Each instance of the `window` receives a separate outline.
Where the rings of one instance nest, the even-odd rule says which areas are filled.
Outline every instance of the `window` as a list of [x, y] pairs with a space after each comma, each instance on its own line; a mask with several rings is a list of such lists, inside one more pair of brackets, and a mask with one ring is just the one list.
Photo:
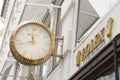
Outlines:
[[83, 35], [93, 26], [100, 17], [104, 17], [108, 11], [110, 11], [114, 5], [118, 0], [103, 0], [105, 1], [97, 0], [78, 0], [78, 17], [77, 22], [76, 37], [76, 43], [79, 43], [81, 39], [85, 38], [84, 37]]
[[1, 16], [3, 20], [6, 18], [6, 13], [7, 15], [8, 8], [10, 1], [11, 0], [3, 0], [5, 1], [2, 0], [3, 4], [2, 7]]
[[30, 67], [21, 65], [15, 61], [14, 63], [14, 61], [10, 61], [6, 60], [2, 70], [0, 74], [0, 80], [14, 80], [12, 79], [19, 80], [17, 79], [23, 80], [23, 79], [27, 80], [29, 75], [29, 68]]
[[112, 69], [107, 72], [106, 73], [102, 75], [98, 78], [95, 80], [115, 80], [115, 72], [113, 67]]
[[4, 25], [2, 21], [1, 20], [0, 18], [0, 26], [1, 24], [0, 29], [0, 48], [1, 48], [3, 37], [3, 31]]
[[4, 0], [0, 0], [0, 14], [1, 14], [4, 2]]
[[[60, 33], [61, 31], [60, 21], [61, 9], [56, 9], [58, 8], [54, 9], [54, 17], [53, 15], [54, 19], [52, 20], [51, 21], [51, 25], [52, 23], [51, 28], [53, 28], [53, 32], [55, 36], [59, 36], [62, 34]], [[52, 57], [48, 60], [48, 64], [49, 70], [48, 68], [47, 74], [48, 74], [53, 70], [54, 70], [57, 65], [60, 58], [58, 57]], [[60, 48], [59, 50], [61, 41], [57, 40], [56, 39], [55, 46], [54, 54], [58, 54], [60, 51], [59, 52]]]
[[[2, 18], [1, 17], [3, 16], [0, 16], [0, 49], [1, 47], [3, 36], [3, 30], [4, 24]], [[3, 0], [1, 0], [0, 3], [0, 15], [2, 12], [3, 5], [5, 1]]]
[[[56, 21], [57, 19], [56, 25], [55, 36], [60, 36], [61, 32], [60, 34], [61, 30], [60, 21], [61, 9], [58, 9], [56, 12], [57, 16], [56, 14], [57, 18]], [[59, 52], [60, 48], [60, 45], [58, 45], [62, 42], [58, 40], [56, 40], [56, 45], [55, 46], [56, 50], [55, 48], [54, 54], [58, 54], [60, 51]], [[54, 69], [56, 65], [57, 67], [57, 63], [60, 58], [59, 57], [57, 58], [58, 57], [53, 57], [53, 67]]]
[[[59, 37], [60, 35], [61, 37], [61, 29], [62, 31], [60, 16], [61, 18], [61, 8], [53, 8], [52, 11], [54, 11], [50, 13], [51, 19], [50, 24], [51, 22], [50, 27], [52, 28], [54, 35]], [[59, 57], [50, 57], [50, 58], [47, 63], [47, 76], [53, 71], [58, 64], [58, 63], [60, 59]], [[61, 54], [60, 51], [60, 47], [61, 49], [60, 44], [61, 46], [61, 41], [60, 40], [56, 40], [55, 45], [55, 49], [54, 54]], [[61, 5], [63, 1], [64, 0], [52, 0], [53, 5]]]
[[79, 0], [78, 7], [78, 16], [77, 23], [77, 27], [76, 31], [77, 29], [76, 36], [76, 42], [79, 41], [79, 40], [92, 26], [99, 18], [98, 14], [96, 12], [93, 8], [92, 5], [87, 1], [89, 0]]

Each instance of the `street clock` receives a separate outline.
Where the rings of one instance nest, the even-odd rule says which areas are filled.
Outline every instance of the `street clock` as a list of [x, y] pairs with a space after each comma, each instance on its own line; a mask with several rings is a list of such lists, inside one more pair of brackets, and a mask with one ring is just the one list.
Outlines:
[[40, 22], [31, 21], [27, 21], [27, 22], [22, 23], [17, 26], [17, 27], [13, 32], [10, 39], [10, 48], [13, 55], [16, 59], [17, 60], [21, 63], [27, 65], [37, 65], [42, 63], [48, 60], [48, 59], [52, 54], [54, 50], [55, 46], [55, 37], [52, 32], [49, 28], [49, 27], [44, 24]]

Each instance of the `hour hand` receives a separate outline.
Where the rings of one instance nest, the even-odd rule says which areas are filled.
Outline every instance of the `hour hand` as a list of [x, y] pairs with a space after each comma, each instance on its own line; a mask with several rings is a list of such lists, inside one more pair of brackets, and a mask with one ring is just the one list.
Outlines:
[[17, 44], [31, 44], [32, 42], [32, 44], [37, 42], [35, 41], [26, 41], [24, 42], [20, 42]]

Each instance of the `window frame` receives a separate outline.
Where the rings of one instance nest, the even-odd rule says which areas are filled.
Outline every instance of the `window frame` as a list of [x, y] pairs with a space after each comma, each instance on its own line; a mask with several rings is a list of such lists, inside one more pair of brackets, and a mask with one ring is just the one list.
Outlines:
[[[85, 36], [86, 34], [92, 27], [98, 20], [99, 18], [99, 16], [90, 14], [91, 13], [87, 13], [83, 11], [82, 12], [80, 8], [81, 4], [81, 0], [78, 0], [76, 1], [77, 5], [76, 3], [77, 7], [76, 7], [77, 9], [76, 13], [77, 12], [76, 16], [77, 15], [76, 19], [77, 17], [76, 23], [76, 27], [75, 40], [75, 46], [76, 48], [78, 44], [79, 45], [80, 42], [84, 40], [82, 39], [85, 39]], [[89, 26], [86, 31], [85, 29], [84, 31], [80, 38], [77, 38], [80, 36], [77, 35], [78, 31], [78, 27], [80, 27], [79, 24], [79, 19], [80, 13], [85, 14], [91, 16], [97, 17], [98, 19], [97, 18], [96, 22], [93, 23], [92, 26]]]
[[[53, 24], [49, 27], [52, 28], [52, 30], [55, 36], [61, 36], [62, 27], [61, 26], [61, 8], [53, 8], [54, 13], [53, 18], [54, 16], [54, 20], [50, 22]], [[60, 58], [59, 57], [55, 57], [51, 56], [52, 57], [48, 60], [47, 65], [47, 71], [46, 76], [49, 76], [52, 72], [57, 66], [59, 64]], [[54, 0], [52, 1], [53, 5], [58, 5], [58, 6], [62, 5], [62, 4], [64, 0]], [[58, 50], [59, 41], [56, 41], [55, 43], [55, 47], [54, 54], [57, 54]], [[54, 21], [55, 21], [55, 22], [54, 23]]]
[[[5, 12], [5, 10], [7, 14], [9, 3], [10, 5], [10, 0], [4, 0], [3, 3], [2, 10], [0, 15], [1, 17], [1, 21], [2, 19], [3, 23], [6, 17], [6, 14], [4, 17]], [[5, 9], [6, 7], [7, 4], [7, 10]], [[8, 5], [7, 3], [8, 1]]]

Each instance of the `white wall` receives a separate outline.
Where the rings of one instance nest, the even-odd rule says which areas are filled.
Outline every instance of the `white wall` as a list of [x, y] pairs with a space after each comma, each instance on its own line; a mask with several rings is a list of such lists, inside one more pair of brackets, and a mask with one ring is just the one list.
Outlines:
[[[64, 41], [63, 54], [67, 52], [69, 48], [70, 47], [72, 47], [67, 45], [72, 43], [67, 43], [70, 42], [70, 41], [72, 38], [70, 34], [70, 33], [72, 29], [73, 23], [73, 19], [74, 13], [73, 15], [74, 10], [74, 6], [73, 5], [69, 5], [69, 7], [72, 7], [68, 10], [66, 11], [68, 11], [67, 14], [65, 12], [66, 16], [65, 15], [63, 19], [62, 17], [62, 36], [64, 36]], [[70, 60], [71, 55], [69, 52], [67, 56], [65, 56], [65, 57], [60, 63], [60, 65], [56, 68], [55, 69], [50, 75], [50, 77], [49, 75], [47, 79], [50, 80], [67, 80], [68, 76], [69, 76], [70, 66], [70, 62], [71, 58]]]
[[[77, 67], [76, 64], [76, 56], [77, 52], [85, 47], [86, 47], [87, 43], [89, 43], [93, 38], [94, 40], [94, 37], [102, 28], [106, 26], [107, 22], [110, 19], [108, 18], [113, 18], [114, 21], [113, 26], [113, 33], [112, 38], [107, 38], [105, 35], [105, 44], [101, 44], [101, 46], [98, 51], [105, 45], [115, 36], [119, 33], [120, 33], [120, 16], [119, 18], [120, 10], [119, 12], [120, 6], [120, 1], [116, 3], [118, 4], [114, 6], [113, 9], [102, 18], [98, 20], [98, 22], [85, 34], [86, 40], [85, 38], [84, 42], [81, 42], [78, 47], [78, 48], [73, 50], [76, 52], [72, 53], [69, 53], [63, 60], [55, 69], [48, 77], [47, 79], [50, 80], [66, 80], [76, 72], [80, 67]], [[63, 27], [63, 31], [62, 33], [67, 39], [65, 39], [65, 44], [64, 46], [66, 50], [66, 44], [68, 44], [68, 38], [69, 40], [67, 33], [68, 35], [68, 31], [71, 30], [73, 30], [74, 27], [70, 27], [74, 24], [72, 24], [73, 20], [73, 16], [70, 15], [74, 15], [73, 14], [75, 12], [71, 10], [68, 15], [67, 16], [63, 22], [62, 29]], [[82, 66], [86, 63], [84, 63], [80, 66]], [[89, 59], [93, 56], [95, 55], [92, 55]], [[70, 12], [74, 12], [73, 13], [70, 13]], [[77, 32], [72, 33], [74, 34]], [[72, 35], [71, 38], [73, 38]], [[97, 53], [97, 51], [94, 52]], [[72, 21], [71, 19], [72, 17]]]
[[[87, 37], [85, 41], [83, 43], [79, 44], [79, 45], [78, 49], [75, 50], [75, 54], [74, 52], [73, 55], [71, 56], [73, 56], [71, 61], [72, 61], [71, 67], [72, 65], [71, 70], [71, 74], [70, 74], [71, 76], [73, 72], [74, 73], [81, 67], [76, 67], [76, 55], [78, 52], [80, 50], [86, 47], [87, 44], [93, 39], [94, 39], [94, 37], [102, 28], [106, 26], [107, 22], [109, 19], [109, 18], [113, 18], [114, 21], [113, 26], [113, 33], [112, 38], [108, 39], [110, 38], [105, 38], [105, 43], [106, 44], [102, 44], [101, 48], [97, 51], [94, 53], [96, 53], [103, 47], [105, 46], [103, 45], [105, 45], [114, 37], [119, 33], [120, 33], [120, 26], [119, 28], [120, 22], [120, 16], [119, 18], [120, 11], [119, 13], [120, 5], [120, 1], [116, 3], [118, 4], [116, 5], [115, 5], [111, 11], [111, 12], [108, 13], [96, 23], [93, 27], [94, 28], [92, 28], [87, 32], [88, 33], [84, 35], [87, 35], [84, 37]], [[85, 63], [82, 63], [84, 64], [81, 64], [82, 67]], [[93, 56], [89, 57], [92, 58], [92, 57]]]
[[5, 21], [4, 25], [3, 38], [2, 45], [1, 43], [2, 46], [1, 47], [0, 54], [1, 52], [0, 56], [0, 60], [2, 60], [2, 62], [0, 62], [0, 71], [1, 71], [5, 61], [6, 61], [10, 50], [9, 43], [10, 36], [12, 32], [12, 31], [16, 26], [19, 22], [22, 12], [23, 11], [26, 0], [18, 0], [20, 1], [14, 0], [10, 0], [10, 2], [8, 8], [8, 9], [5, 20], [4, 23]]
[[[100, 16], [104, 16], [106, 12], [112, 8], [113, 6], [118, 0], [103, 0], [105, 1], [101, 0], [88, 0], [92, 5], [96, 11], [99, 15]], [[101, 5], [102, 5], [102, 6], [101, 7]]]

